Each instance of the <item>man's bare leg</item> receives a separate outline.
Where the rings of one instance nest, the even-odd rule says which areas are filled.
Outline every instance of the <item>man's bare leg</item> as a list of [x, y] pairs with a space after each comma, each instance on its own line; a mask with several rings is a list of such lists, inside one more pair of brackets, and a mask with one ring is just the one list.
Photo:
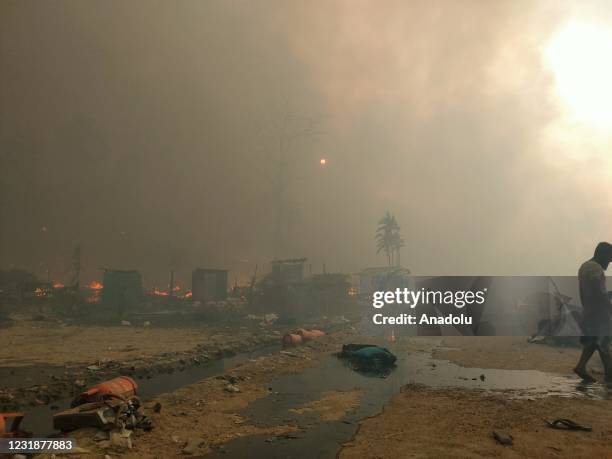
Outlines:
[[586, 371], [586, 366], [593, 354], [599, 347], [596, 345], [583, 346], [583, 350], [578, 363], [574, 370], [575, 373], [582, 378], [583, 381], [588, 383], [597, 381]]
[[605, 382], [612, 382], [612, 356], [608, 347], [601, 348], [601, 346], [598, 350], [604, 368]]

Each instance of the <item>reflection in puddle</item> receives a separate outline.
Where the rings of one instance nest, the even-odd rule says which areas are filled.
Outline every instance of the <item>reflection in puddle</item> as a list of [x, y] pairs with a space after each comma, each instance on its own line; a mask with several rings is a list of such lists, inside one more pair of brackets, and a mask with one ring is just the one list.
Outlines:
[[422, 385], [435, 388], [452, 387], [481, 390], [486, 393], [501, 393], [508, 398], [538, 398], [550, 396], [571, 397], [585, 397], [597, 399], [609, 399], [609, 388], [599, 383], [584, 385], [576, 376], [566, 376], [532, 370], [515, 370], [464, 368], [445, 360], [434, 360], [426, 354], [407, 356], [398, 367], [400, 378], [406, 378], [409, 383]]
[[[482, 391], [483, 394], [498, 394], [508, 398], [531, 399], [553, 396], [580, 398], [609, 399], [609, 389], [600, 384], [582, 385], [576, 376], [564, 376], [536, 371], [464, 368], [445, 360], [434, 360], [431, 356], [432, 349], [424, 349], [418, 352], [393, 351], [398, 355], [397, 367], [385, 378], [370, 376], [354, 372], [334, 356], [327, 357], [316, 367], [299, 374], [281, 377], [271, 383], [269, 396], [252, 402], [241, 414], [249, 418], [251, 423], [263, 427], [284, 424], [296, 425], [301, 431], [290, 439], [250, 436], [237, 439], [214, 451], [211, 456], [235, 457], [252, 456], [293, 458], [308, 457], [335, 457], [340, 445], [350, 439], [356, 430], [359, 420], [379, 413], [390, 398], [406, 385], [415, 384], [433, 388], [456, 388]], [[316, 412], [295, 411], [301, 406], [322, 398], [323, 393], [334, 391], [349, 391], [360, 389], [363, 393], [359, 406], [339, 421], [323, 422]]]

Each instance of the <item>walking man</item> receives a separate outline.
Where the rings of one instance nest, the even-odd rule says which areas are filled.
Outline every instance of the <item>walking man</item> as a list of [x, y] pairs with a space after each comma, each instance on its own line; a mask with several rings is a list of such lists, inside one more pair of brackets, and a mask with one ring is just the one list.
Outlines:
[[604, 367], [605, 381], [612, 381], [612, 357], [610, 353], [610, 346], [612, 339], [612, 305], [606, 288], [605, 277], [604, 273], [612, 259], [612, 245], [602, 241], [596, 247], [593, 258], [583, 263], [579, 270], [578, 276], [580, 296], [583, 309], [583, 316], [582, 327], [583, 335], [580, 339], [583, 349], [579, 360], [574, 372], [586, 382], [595, 382], [594, 378], [587, 372], [586, 366], [595, 351], [598, 352]]

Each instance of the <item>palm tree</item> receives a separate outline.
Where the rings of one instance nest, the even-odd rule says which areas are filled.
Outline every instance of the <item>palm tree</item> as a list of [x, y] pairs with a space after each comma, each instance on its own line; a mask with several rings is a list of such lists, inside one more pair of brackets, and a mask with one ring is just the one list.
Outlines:
[[[405, 244], [399, 233], [400, 227], [394, 215], [387, 211], [383, 218], [378, 222], [378, 226], [375, 237], [377, 242], [377, 253], [384, 252], [387, 257], [389, 266], [391, 266], [395, 263], [399, 266], [400, 252], [399, 254], [400, 249]], [[397, 253], [397, 260], [395, 256]]]
[[405, 246], [403, 238], [402, 239], [399, 232], [400, 228], [398, 224], [396, 230], [392, 235], [392, 247], [394, 254], [395, 252], [396, 257], [391, 257], [395, 259], [395, 266], [400, 266], [400, 252], [401, 248]]

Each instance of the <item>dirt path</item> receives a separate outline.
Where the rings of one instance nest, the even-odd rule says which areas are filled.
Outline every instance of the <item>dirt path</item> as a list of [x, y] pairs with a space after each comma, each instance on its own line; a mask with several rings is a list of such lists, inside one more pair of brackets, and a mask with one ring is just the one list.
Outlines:
[[[340, 458], [387, 458], [410, 457], [434, 458], [447, 457], [514, 457], [553, 458], [564, 457], [573, 458], [612, 457], [612, 401], [600, 401], [552, 398], [533, 400], [509, 400], [501, 396], [484, 396], [476, 391], [437, 390], [414, 386], [408, 386], [393, 398], [380, 415], [363, 421], [355, 438], [344, 446]], [[546, 427], [542, 419], [570, 418], [578, 422], [587, 423], [593, 425], [593, 432], [572, 432], [556, 430]], [[502, 446], [493, 439], [491, 434], [494, 429], [514, 436], [514, 446]]]
[[188, 351], [199, 345], [212, 348], [229, 347], [253, 339], [255, 335], [268, 333], [269, 330], [253, 328], [237, 328], [212, 327], [204, 325], [188, 327], [166, 327], [100, 326], [83, 326], [33, 321], [16, 322], [14, 326], [3, 328], [0, 333], [0, 366], [24, 366], [40, 364], [51, 365], [70, 365], [112, 360], [122, 362], [148, 358], [154, 356]]

